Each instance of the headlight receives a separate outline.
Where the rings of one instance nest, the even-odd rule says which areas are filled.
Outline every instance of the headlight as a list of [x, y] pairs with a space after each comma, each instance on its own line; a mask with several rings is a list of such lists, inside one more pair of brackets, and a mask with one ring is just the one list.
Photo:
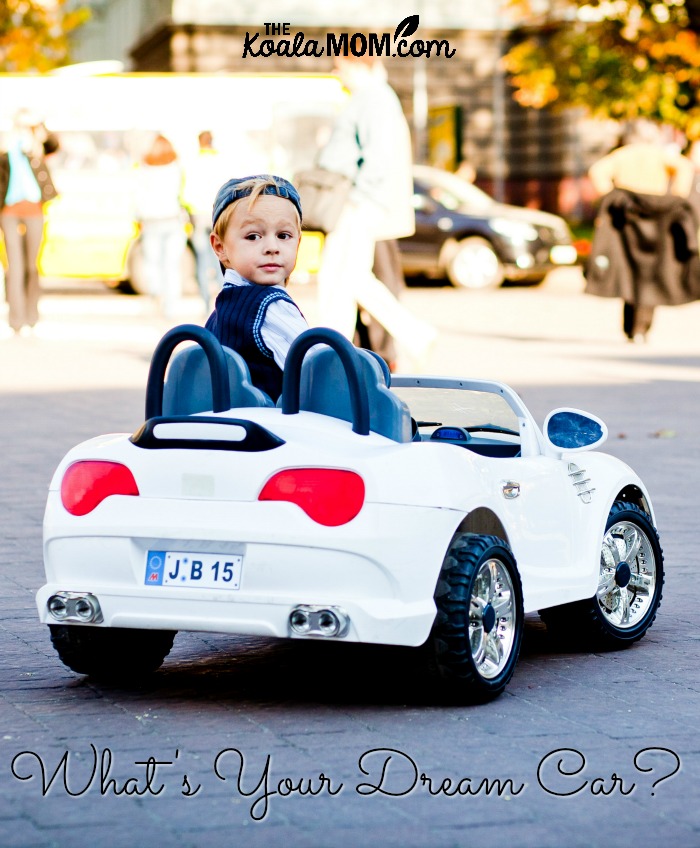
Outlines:
[[578, 254], [575, 246], [568, 244], [560, 244], [552, 247], [550, 251], [550, 259], [554, 264], [561, 265], [570, 265], [575, 264], [578, 258]]
[[535, 241], [538, 237], [538, 232], [533, 226], [527, 223], [506, 218], [492, 218], [489, 222], [493, 230], [501, 235], [514, 241]]

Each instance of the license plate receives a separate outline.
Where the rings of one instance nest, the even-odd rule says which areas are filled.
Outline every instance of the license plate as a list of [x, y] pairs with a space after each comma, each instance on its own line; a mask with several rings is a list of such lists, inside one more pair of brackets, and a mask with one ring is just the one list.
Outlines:
[[239, 555], [174, 551], [148, 551], [145, 576], [145, 585], [191, 588], [221, 589], [238, 590], [240, 585], [243, 557]]

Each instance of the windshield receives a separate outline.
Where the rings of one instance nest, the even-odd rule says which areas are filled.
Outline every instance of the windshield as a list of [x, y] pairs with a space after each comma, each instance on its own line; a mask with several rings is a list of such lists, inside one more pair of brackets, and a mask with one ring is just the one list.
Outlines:
[[450, 210], [455, 210], [461, 207], [467, 207], [473, 211], [481, 211], [486, 210], [493, 206], [495, 202], [492, 198], [480, 189], [452, 173], [431, 168], [416, 167], [414, 171], [415, 178], [424, 186], [429, 196]]
[[441, 425], [450, 425], [465, 428], [489, 428], [513, 431], [516, 436], [519, 432], [519, 424], [517, 416], [503, 397], [491, 392], [442, 388], [397, 387], [392, 389], [408, 406], [422, 433], [427, 434]]

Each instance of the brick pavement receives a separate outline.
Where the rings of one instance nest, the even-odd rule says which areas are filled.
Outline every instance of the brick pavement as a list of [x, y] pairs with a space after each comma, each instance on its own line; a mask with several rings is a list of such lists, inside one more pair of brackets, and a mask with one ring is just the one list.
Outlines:
[[[697, 787], [700, 774], [697, 734], [700, 635], [697, 570], [697, 507], [693, 483], [700, 464], [697, 430], [700, 341], [691, 332], [694, 308], [663, 313], [654, 342], [642, 351], [616, 341], [613, 305], [583, 298], [574, 287], [499, 293], [490, 300], [450, 291], [410, 291], [406, 299], [441, 326], [435, 370], [506, 378], [522, 393], [539, 420], [555, 405], [577, 405], [600, 414], [612, 428], [607, 449], [639, 469], [654, 497], [668, 569], [661, 614], [646, 638], [628, 651], [601, 655], [569, 653], [552, 643], [537, 619], [528, 620], [521, 662], [504, 696], [489, 705], [474, 707], [435, 706], [423, 682], [412, 673], [411, 651], [348, 645], [332, 646], [181, 633], [162, 670], [146, 685], [130, 690], [99, 685], [62, 667], [37, 619], [32, 596], [42, 581], [41, 524], [46, 488], [54, 466], [69, 446], [99, 432], [133, 430], [141, 421], [148, 351], [161, 329], [133, 306], [107, 299], [69, 301], [47, 298], [42, 338], [0, 342], [0, 437], [5, 448], [0, 479], [0, 657], [0, 847], [61, 848], [93, 845], [195, 848], [202, 846], [351, 846], [370, 839], [379, 846], [469, 846], [489, 842], [541, 848], [646, 845], [665, 840], [680, 848], [700, 845]], [[445, 777], [474, 793], [449, 796], [439, 790]], [[149, 791], [143, 763], [151, 757], [160, 763]], [[284, 778], [314, 794], [284, 796]], [[556, 776], [556, 751], [561, 750], [570, 777]], [[51, 789], [42, 794], [40, 762], [48, 780], [58, 770]], [[100, 765], [110, 751], [113, 762], [101, 782]], [[390, 755], [382, 792], [372, 792]], [[83, 326], [90, 328], [88, 341], [70, 338]], [[434, 795], [415, 776], [430, 776]], [[270, 794], [264, 807], [265, 763]], [[68, 751], [65, 777], [60, 763]]]

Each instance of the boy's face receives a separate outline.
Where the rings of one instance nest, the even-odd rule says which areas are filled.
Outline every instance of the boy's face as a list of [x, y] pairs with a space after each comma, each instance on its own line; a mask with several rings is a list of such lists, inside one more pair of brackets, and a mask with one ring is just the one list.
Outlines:
[[295, 207], [288, 199], [271, 195], [260, 195], [250, 209], [246, 200], [233, 210], [222, 240], [215, 233], [211, 233], [211, 244], [219, 260], [225, 268], [232, 268], [248, 280], [261, 285], [281, 285], [288, 278], [295, 266], [300, 239]]

